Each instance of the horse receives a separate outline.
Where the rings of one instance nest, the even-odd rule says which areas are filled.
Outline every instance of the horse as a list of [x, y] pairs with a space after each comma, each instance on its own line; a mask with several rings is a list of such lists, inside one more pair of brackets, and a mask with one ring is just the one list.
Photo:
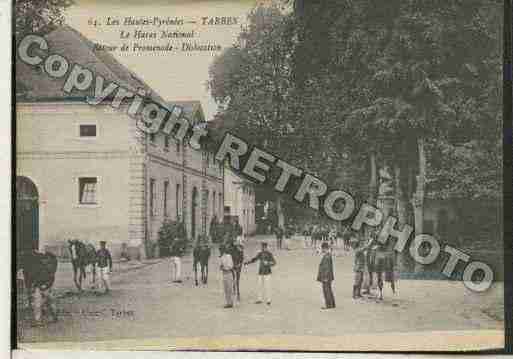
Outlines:
[[[92, 266], [92, 281], [93, 285], [95, 284], [96, 274], [96, 264], [97, 260], [96, 251], [92, 244], [85, 244], [75, 238], [74, 240], [68, 240], [68, 246], [71, 256], [71, 261], [73, 268], [73, 279], [76, 286], [79, 291], [82, 291], [82, 280], [86, 280], [86, 267], [90, 265]], [[78, 278], [77, 282], [77, 271], [80, 271]]]
[[242, 244], [238, 243], [233, 243], [229, 246], [228, 253], [232, 256], [233, 266], [233, 289], [238, 301], [240, 302], [240, 279], [242, 267], [244, 260], [244, 250]]
[[21, 288], [22, 292], [18, 295], [27, 295], [29, 308], [37, 311], [38, 304], [36, 301], [36, 308], [33, 307], [33, 295], [36, 295], [35, 288], [44, 288], [45, 292], [49, 290], [53, 286], [58, 265], [57, 257], [52, 253], [47, 251], [44, 253], [34, 252], [21, 252], [17, 258], [17, 268], [18, 272], [23, 274], [22, 279]]
[[385, 250], [385, 248], [379, 245], [378, 247], [369, 251], [368, 262], [368, 269], [370, 280], [369, 286], [369, 290], [372, 285], [373, 281], [373, 274], [376, 273], [377, 279], [377, 283], [380, 293], [379, 300], [383, 300], [383, 273], [385, 273], [385, 281], [390, 282], [391, 288], [394, 294], [396, 293], [394, 271], [394, 266], [395, 260], [393, 252]]
[[203, 284], [207, 284], [208, 278], [208, 263], [211, 253], [211, 249], [207, 242], [198, 242], [193, 250], [193, 266], [195, 277], [195, 285], [198, 287], [197, 266], [199, 262], [201, 269], [201, 281]]

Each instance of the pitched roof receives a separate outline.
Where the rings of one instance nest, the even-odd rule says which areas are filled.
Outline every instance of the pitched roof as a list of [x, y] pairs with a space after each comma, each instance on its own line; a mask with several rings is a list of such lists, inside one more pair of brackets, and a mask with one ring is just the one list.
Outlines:
[[204, 115], [203, 110], [201, 104], [201, 102], [196, 100], [192, 100], [190, 101], [175, 101], [167, 102], [167, 108], [171, 111], [173, 106], [180, 106], [183, 110], [184, 113], [189, 120], [192, 121], [196, 120], [195, 118], [191, 118], [191, 116], [195, 115], [199, 110], [201, 118], [201, 122], [205, 121], [204, 120]]
[[[61, 55], [67, 59], [70, 64], [76, 63], [88, 68], [96, 75], [102, 75], [107, 81], [111, 81], [134, 92], [140, 89], [144, 89], [147, 97], [158, 103], [165, 104], [164, 100], [141, 79], [131, 71], [121, 64], [108, 51], [96, 49], [94, 43], [69, 26], [62, 26], [52, 31], [44, 36], [48, 43], [49, 48], [48, 53]], [[16, 57], [16, 76], [17, 98], [21, 101], [29, 102], [77, 100], [91, 94], [94, 90], [93, 86], [87, 91], [75, 91], [71, 94], [65, 93], [62, 89], [66, 76], [56, 80], [43, 72], [42, 67], [27, 65]]]

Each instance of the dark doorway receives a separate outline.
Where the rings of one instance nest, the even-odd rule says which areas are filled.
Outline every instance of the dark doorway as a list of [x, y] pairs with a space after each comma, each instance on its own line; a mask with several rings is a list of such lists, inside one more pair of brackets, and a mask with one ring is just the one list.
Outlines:
[[38, 191], [36, 186], [29, 178], [22, 176], [18, 176], [16, 179], [16, 248], [17, 256], [24, 252], [30, 252], [34, 249], [39, 249], [39, 214]]
[[192, 193], [191, 214], [191, 233], [193, 242], [196, 238], [196, 232], [197, 218], [198, 192], [196, 187], [194, 187]]

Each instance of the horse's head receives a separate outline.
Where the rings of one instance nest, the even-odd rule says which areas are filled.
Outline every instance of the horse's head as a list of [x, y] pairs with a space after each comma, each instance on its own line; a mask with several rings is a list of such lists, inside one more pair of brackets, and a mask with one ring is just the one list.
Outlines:
[[78, 257], [78, 240], [76, 239], [72, 239], [68, 240], [68, 246], [71, 256], [71, 258], [73, 261], [77, 259]]

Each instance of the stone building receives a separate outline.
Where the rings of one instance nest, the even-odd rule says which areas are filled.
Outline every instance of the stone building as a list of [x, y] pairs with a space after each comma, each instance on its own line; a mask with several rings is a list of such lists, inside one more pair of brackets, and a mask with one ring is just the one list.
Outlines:
[[[180, 143], [162, 133], [148, 135], [136, 128], [135, 121], [126, 112], [112, 108], [109, 103], [92, 106], [86, 103], [87, 92], [67, 94], [61, 90], [66, 76], [61, 79], [50, 78], [42, 68], [24, 64], [18, 59], [16, 63], [16, 89], [17, 93], [16, 118], [16, 239], [17, 250], [48, 247], [61, 258], [68, 255], [66, 239], [75, 238], [98, 245], [99, 240], [106, 240], [115, 257], [119, 256], [122, 247], [126, 247], [132, 258], [156, 255], [155, 246], [158, 230], [165, 219], [184, 220], [189, 239], [207, 231], [212, 217], [223, 218], [224, 189], [223, 185], [224, 167], [214, 160], [214, 154], [204, 150], [194, 150], [186, 143]], [[48, 52], [62, 55], [70, 62], [87, 66], [91, 71], [132, 91], [144, 90], [148, 99], [170, 108], [181, 105], [188, 120], [195, 123], [206, 121], [199, 101], [181, 102], [165, 101], [132, 72], [116, 61], [110, 53], [96, 49], [93, 43], [70, 27], [61, 27], [45, 36], [49, 46]]]
[[255, 234], [256, 230], [255, 213], [255, 192], [253, 183], [236, 175], [233, 171], [226, 167], [225, 170], [224, 187], [225, 197], [224, 212], [225, 220], [229, 219], [238, 221], [242, 228], [243, 234], [247, 236]]

